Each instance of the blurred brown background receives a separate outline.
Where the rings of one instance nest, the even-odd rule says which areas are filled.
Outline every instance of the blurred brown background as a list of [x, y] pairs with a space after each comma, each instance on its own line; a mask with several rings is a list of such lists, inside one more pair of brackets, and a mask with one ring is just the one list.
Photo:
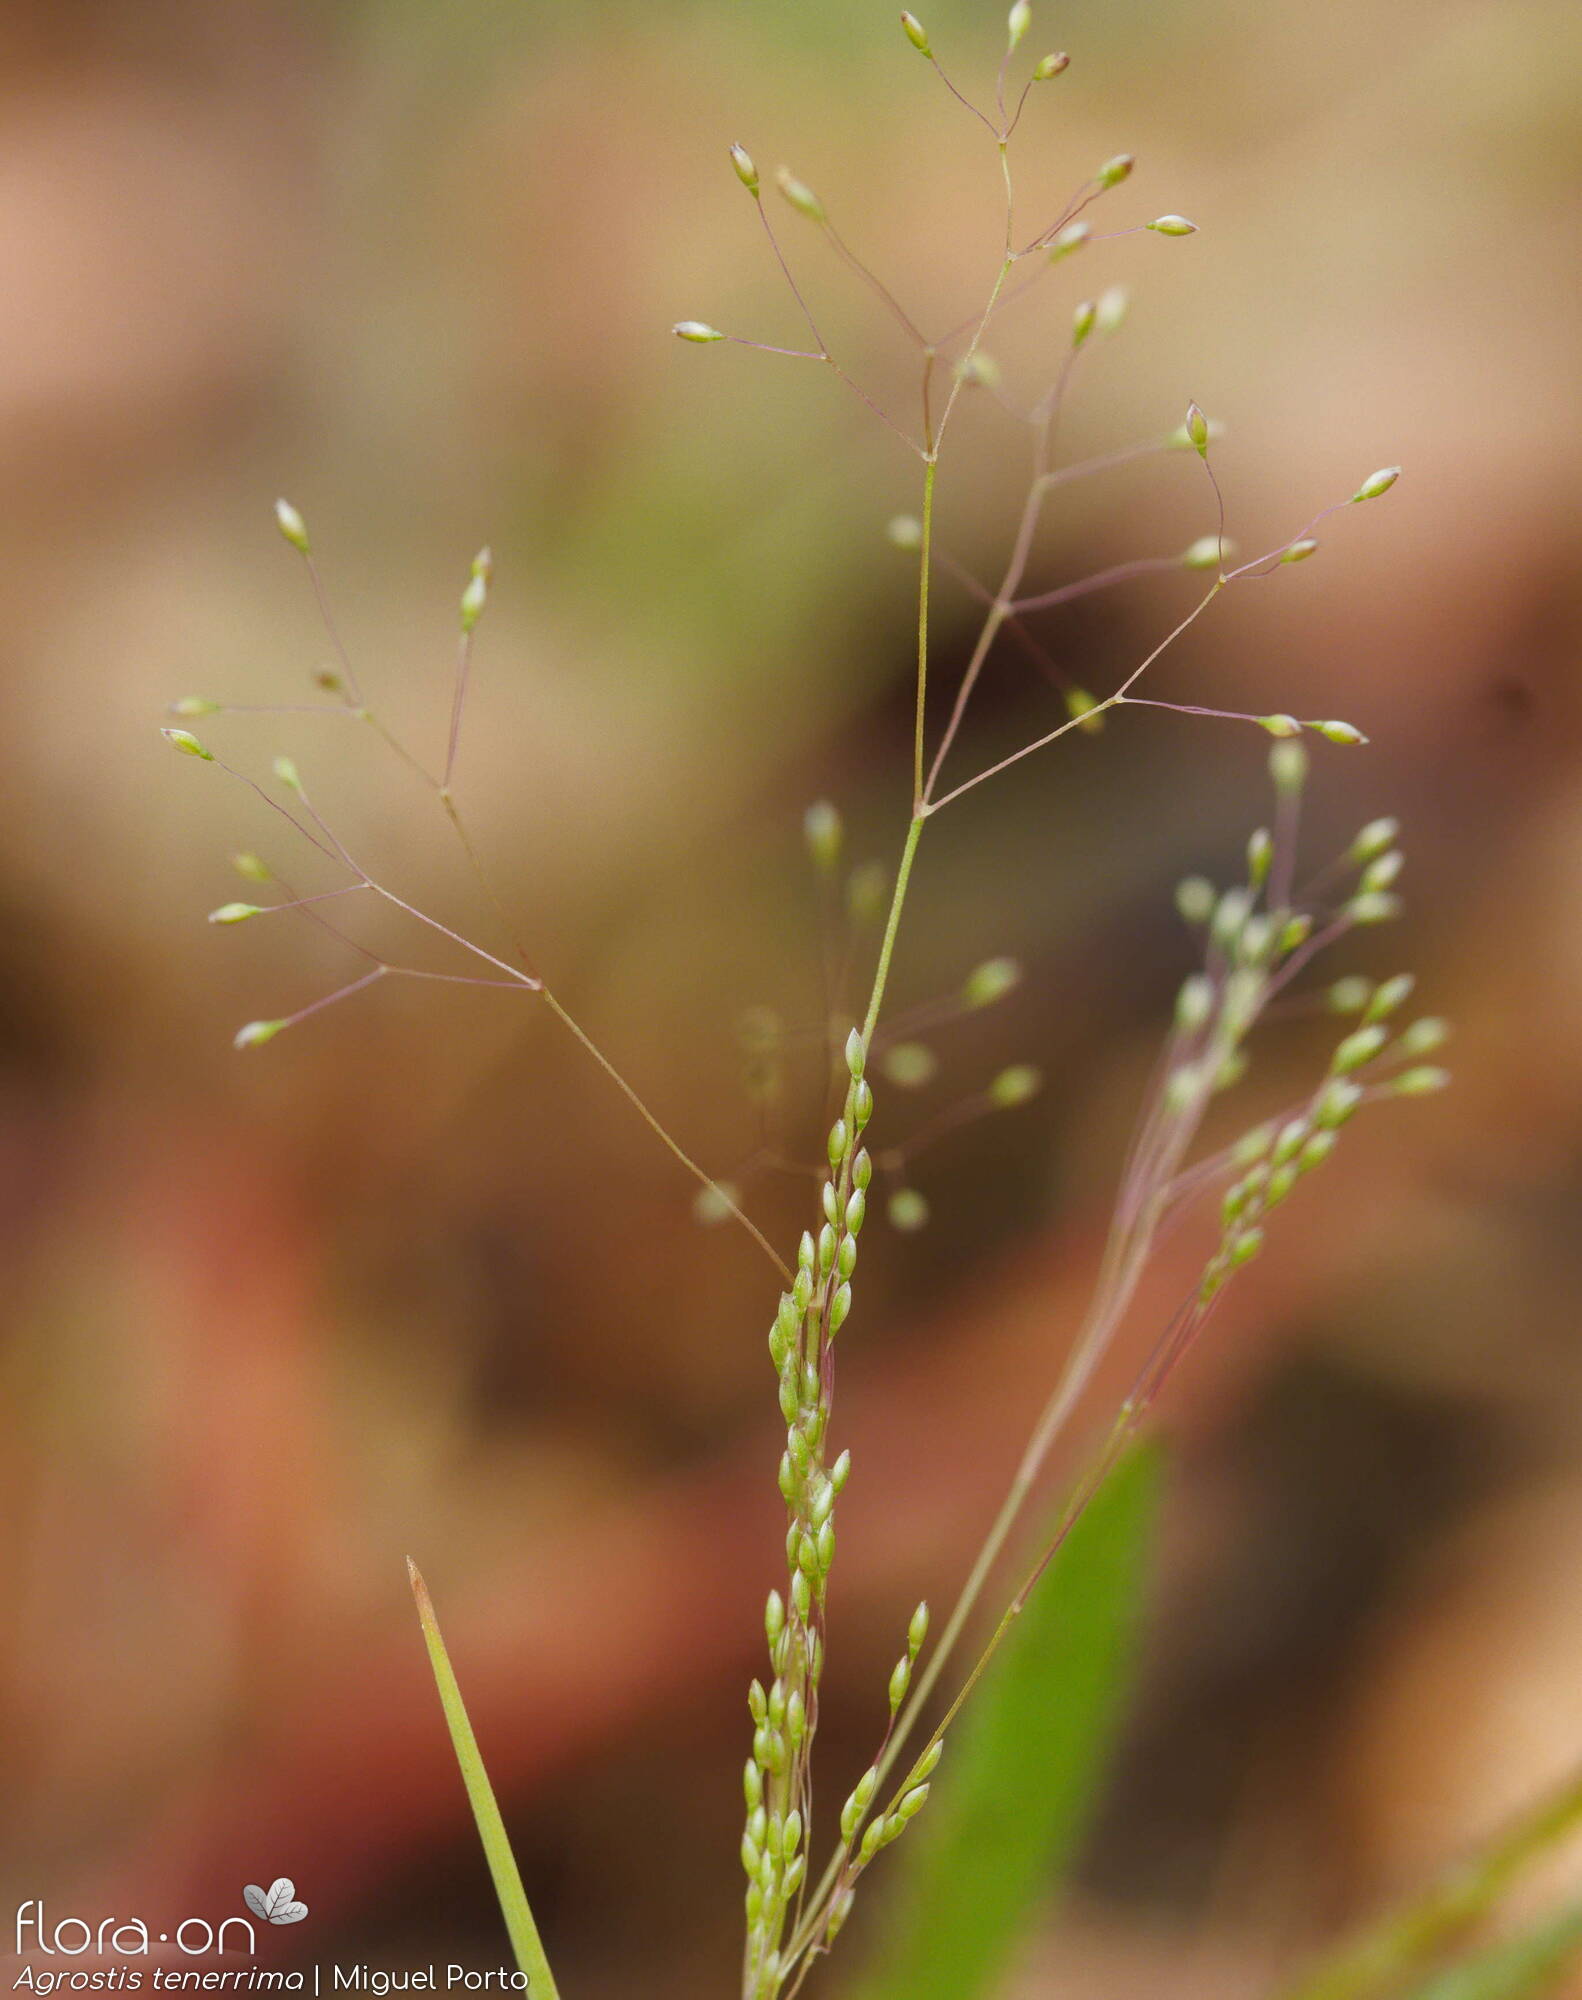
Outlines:
[[[795, 165], [907, 298], [938, 320], [979, 302], [995, 257], [995, 165], [876, 0], [651, 0], [651, 4], [14, 0], [0, 21], [0, 623], [8, 766], [0, 797], [0, 1166], [4, 1222], [0, 1874], [68, 1911], [230, 1912], [241, 1883], [290, 1873], [314, 1912], [300, 1957], [496, 1962], [496, 1924], [404, 1589], [408, 1551], [429, 1575], [568, 1993], [726, 1992], [736, 1947], [741, 1696], [779, 1546], [766, 1275], [746, 1241], [693, 1224], [686, 1181], [543, 1011], [505, 995], [391, 984], [242, 1059], [234, 1027], [305, 1004], [356, 967], [293, 919], [211, 931], [237, 847], [295, 861], [252, 796], [158, 741], [170, 697], [300, 703], [328, 657], [303, 577], [268, 517], [278, 491], [305, 511], [365, 683], [401, 731], [442, 742], [456, 594], [481, 541], [497, 555], [459, 784], [526, 938], [559, 992], [698, 1155], [725, 1172], [755, 1144], [733, 1037], [745, 1006], [817, 1017], [817, 928], [797, 826], [810, 797], [838, 799], [858, 858], [893, 859], [906, 804], [910, 571], [882, 524], [917, 501], [906, 456], [815, 368], [667, 337], [679, 316], [794, 345], [798, 326], [723, 155], [731, 139]], [[1330, 524], [1319, 560], [1230, 599], [1160, 668], [1156, 694], [1355, 720], [1374, 747], [1315, 756], [1315, 852], [1384, 810], [1408, 822], [1410, 918], [1347, 963], [1418, 969], [1429, 1005], [1458, 1021], [1452, 1094], [1370, 1119], [1237, 1292], [1166, 1411], [1177, 1463], [1141, 1703], [1077, 1896], [1023, 1969], [1027, 1995], [1254, 1995], [1335, 1925], [1404, 1887], [1581, 1757], [1582, 730], [1577, 671], [1579, 23], [1564, 0], [1329, 6], [1074, 0], [1032, 31], [1075, 63], [1036, 103], [1020, 172], [1034, 220], [1122, 145], [1141, 159], [1107, 214], [1188, 213], [1203, 233], [1094, 247], [1056, 276], [1004, 359], [1030, 394], [1074, 299], [1103, 279], [1134, 285], [1132, 321], [1081, 380], [1065, 444], [1077, 456], [1168, 429], [1192, 395], [1229, 428], [1215, 455], [1249, 553], [1394, 459], [1409, 471], [1387, 502]], [[857, 1462], [843, 1529], [827, 1727], [832, 1772], [862, 1768], [894, 1635], [915, 1595], [949, 1596], [1082, 1307], [1131, 1115], [1188, 948], [1170, 909], [1180, 873], [1230, 868], [1266, 807], [1263, 737], [1138, 712], [976, 794], [931, 831], [896, 971], [898, 1004], [923, 1002], [1002, 949], [1030, 967], [1015, 1000], [946, 1038], [941, 1102], [1017, 1058], [1051, 1073], [1039, 1104], [945, 1142], [917, 1169], [936, 1221], [912, 1249], [874, 1231], [838, 1422]], [[254, 774], [289, 748], [339, 831], [413, 898], [497, 943], [430, 795], [345, 721], [266, 715], [196, 725]], [[1202, 478], [1178, 455], [1079, 488], [1053, 509], [1034, 572], [1045, 586], [1209, 530]], [[1023, 441], [986, 400], [968, 409], [940, 490], [945, 544], [988, 571], [1023, 490]], [[1111, 686], [1191, 600], [1170, 577], [1097, 598], [1047, 632], [1080, 681]], [[871, 304], [794, 228], [787, 235], [853, 371], [899, 399], [899, 353]], [[959, 751], [961, 776], [1048, 725], [1055, 696], [1005, 647]], [[964, 85], [990, 79], [1004, 9], [935, 0], [927, 25]], [[947, 692], [971, 638], [970, 606], [942, 588], [936, 671]], [[802, 1226], [801, 1190], [770, 1180], [749, 1199], [779, 1239]], [[1278, 1040], [1254, 1094], [1294, 1086], [1319, 1044]], [[1178, 1260], [1138, 1303], [1133, 1352], [1182, 1283]]]

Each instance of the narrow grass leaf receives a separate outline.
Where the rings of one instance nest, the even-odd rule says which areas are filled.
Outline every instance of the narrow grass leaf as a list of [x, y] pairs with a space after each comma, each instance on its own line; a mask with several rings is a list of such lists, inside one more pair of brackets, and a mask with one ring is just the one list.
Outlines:
[[526, 1975], [533, 2000], [559, 2000], [558, 1993], [521, 1880], [510, 1844], [475, 1738], [424, 1581], [409, 1558], [409, 1574], [427, 1648], [447, 1725], [519, 1969]]
[[1409, 2000], [1541, 2000], [1561, 1990], [1561, 1984], [1582, 1957], [1582, 1904], [1572, 1903], [1513, 1939], [1508, 1939], [1460, 1963], [1413, 1990]]
[[1086, 1827], [1121, 1719], [1131, 1676], [1151, 1536], [1159, 1497], [1160, 1460], [1146, 1447], [1127, 1456], [1106, 1481], [1037, 1586], [1004, 1650], [950, 1738], [930, 1803], [896, 1855], [904, 1877], [880, 1968], [860, 1989], [862, 2000], [978, 2000], [992, 1990], [1037, 1911], [1063, 1878]]
[[1520, 1875], [1582, 1827], [1582, 1771], [1580, 1767], [1505, 1827], [1481, 1849], [1455, 1863], [1419, 1897], [1366, 1926], [1286, 1988], [1281, 2000], [1394, 2000], [1409, 1989], [1411, 1976], [1421, 1973], [1491, 1911]]

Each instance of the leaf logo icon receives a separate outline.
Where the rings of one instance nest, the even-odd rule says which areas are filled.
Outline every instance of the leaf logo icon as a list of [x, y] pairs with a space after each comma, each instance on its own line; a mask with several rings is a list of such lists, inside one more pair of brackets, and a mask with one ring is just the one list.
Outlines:
[[301, 1922], [308, 1914], [308, 1905], [295, 1899], [295, 1887], [291, 1879], [282, 1877], [276, 1879], [266, 1891], [256, 1885], [247, 1885], [243, 1892], [245, 1904], [259, 1918], [276, 1926]]

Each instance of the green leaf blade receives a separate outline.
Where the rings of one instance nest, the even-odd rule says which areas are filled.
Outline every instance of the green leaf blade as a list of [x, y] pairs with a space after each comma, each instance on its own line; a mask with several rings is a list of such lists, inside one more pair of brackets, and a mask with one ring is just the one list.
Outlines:
[[1032, 1595], [1013, 1634], [951, 1736], [930, 1804], [897, 1853], [907, 1855], [888, 1942], [879, 1970], [859, 1988], [863, 2000], [976, 2000], [992, 1991], [1049, 1890], [1067, 1871], [1086, 1826], [1120, 1725], [1135, 1655], [1148, 1551], [1158, 1506], [1161, 1467], [1157, 1452], [1144, 1448], [1123, 1459], [1095, 1496]]
[[1413, 1990], [1409, 2000], [1545, 2000], [1554, 1993], [1582, 1955], [1582, 1904], [1572, 1903], [1513, 1939], [1505, 1940], [1439, 1974]]
[[559, 2000], [558, 1991], [539, 1934], [424, 1581], [414, 1564], [408, 1559], [409, 1576], [444, 1715], [518, 1967], [528, 1978], [528, 1991], [534, 2000]]

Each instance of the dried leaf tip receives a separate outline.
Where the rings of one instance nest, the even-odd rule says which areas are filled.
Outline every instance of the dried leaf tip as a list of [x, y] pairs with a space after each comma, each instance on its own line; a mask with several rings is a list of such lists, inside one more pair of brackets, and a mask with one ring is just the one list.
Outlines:
[[281, 498], [275, 502], [275, 516], [278, 528], [283, 537], [303, 555], [310, 554], [310, 545], [305, 523], [301, 514], [289, 501]]

